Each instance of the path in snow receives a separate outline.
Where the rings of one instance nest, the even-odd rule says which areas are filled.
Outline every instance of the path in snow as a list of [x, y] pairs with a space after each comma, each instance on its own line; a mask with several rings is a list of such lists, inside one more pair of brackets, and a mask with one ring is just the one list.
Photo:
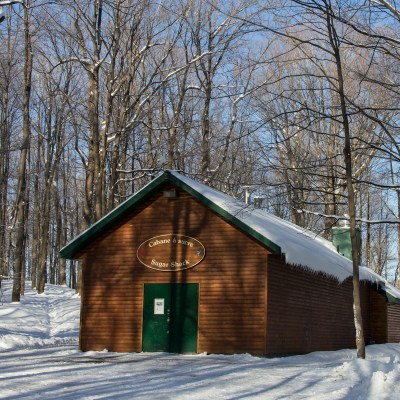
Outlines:
[[6, 283], [6, 303], [0, 307], [0, 399], [64, 399], [68, 400], [83, 399], [242, 399], [372, 399], [400, 399], [400, 344], [377, 345], [367, 347], [367, 360], [357, 360], [354, 350], [343, 350], [335, 352], [318, 352], [303, 356], [267, 359], [243, 355], [224, 356], [220, 355], [178, 355], [158, 353], [132, 353], [80, 352], [77, 348], [79, 317], [79, 298], [68, 288], [48, 285], [45, 295], [38, 295], [29, 289], [20, 304], [9, 304], [10, 286]]
[[77, 340], [79, 329], [79, 310], [80, 298], [71, 290], [65, 287], [52, 285], [48, 285], [44, 294], [38, 295], [34, 290], [27, 288], [25, 296], [21, 296], [21, 303], [11, 303], [11, 282], [2, 281], [4, 302], [2, 306], [0, 302], [0, 351], [4, 349], [10, 349], [18, 347], [29, 347], [59, 344], [77, 344]]

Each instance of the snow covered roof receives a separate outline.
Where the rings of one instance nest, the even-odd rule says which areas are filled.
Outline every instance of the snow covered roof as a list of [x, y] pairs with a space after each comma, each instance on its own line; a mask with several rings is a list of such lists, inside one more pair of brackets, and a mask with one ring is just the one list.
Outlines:
[[[117, 221], [128, 212], [133, 210], [167, 182], [172, 183], [184, 190], [219, 215], [263, 244], [275, 253], [284, 255], [287, 263], [295, 266], [299, 266], [318, 273], [320, 272], [337, 279], [340, 283], [352, 275], [352, 262], [338, 253], [332, 243], [314, 233], [259, 209], [257, 209], [201, 183], [174, 171], [165, 171], [123, 203], [73, 240], [60, 251], [60, 255], [65, 258], [75, 258], [86, 246]], [[381, 277], [368, 268], [360, 267], [360, 279], [379, 284], [383, 288], [387, 288], [396, 299], [400, 299], [400, 291], [391, 286]]]

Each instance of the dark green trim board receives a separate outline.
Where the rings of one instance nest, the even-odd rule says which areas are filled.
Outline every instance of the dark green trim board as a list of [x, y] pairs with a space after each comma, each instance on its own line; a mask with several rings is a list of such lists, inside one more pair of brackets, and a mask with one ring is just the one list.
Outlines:
[[73, 259], [75, 255], [86, 247], [90, 243], [103, 233], [104, 233], [105, 229], [109, 228], [119, 221], [124, 216], [126, 212], [132, 211], [139, 205], [151, 196], [159, 186], [168, 180], [168, 177], [164, 174], [162, 174], [144, 187], [127, 200], [113, 210], [66, 245], [59, 253], [62, 258]]
[[179, 178], [176, 173], [174, 175], [169, 171], [165, 171], [159, 176], [133, 195], [127, 200], [74, 239], [59, 252], [62, 258], [72, 259], [94, 240], [117, 223], [129, 212], [133, 211], [153, 195], [166, 183], [172, 183], [189, 194], [206, 207], [214, 212], [240, 230], [246, 233], [268, 248], [273, 252], [279, 254], [281, 253], [281, 248], [277, 245], [248, 225], [215, 203]]
[[378, 283], [377, 289], [378, 293], [379, 293], [385, 297], [387, 303], [391, 305], [398, 304], [400, 304], [400, 299], [397, 298], [393, 295], [390, 292], [386, 287], [384, 284], [380, 283], [379, 285]]
[[224, 219], [230, 222], [235, 226], [241, 230], [247, 233], [270, 249], [273, 252], [279, 254], [281, 253], [281, 248], [267, 238], [260, 234], [256, 231], [222, 208], [214, 203], [205, 196], [198, 192], [194, 189], [185, 183], [178, 179], [172, 175], [170, 181], [191, 195], [201, 203]]

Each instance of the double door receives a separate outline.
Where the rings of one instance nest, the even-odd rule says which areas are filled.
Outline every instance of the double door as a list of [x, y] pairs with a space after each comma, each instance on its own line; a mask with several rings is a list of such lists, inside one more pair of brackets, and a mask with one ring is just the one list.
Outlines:
[[199, 291], [197, 283], [171, 283], [167, 284], [144, 284], [144, 293], [143, 322], [142, 349], [145, 352], [195, 353], [197, 352], [198, 322], [198, 305]]

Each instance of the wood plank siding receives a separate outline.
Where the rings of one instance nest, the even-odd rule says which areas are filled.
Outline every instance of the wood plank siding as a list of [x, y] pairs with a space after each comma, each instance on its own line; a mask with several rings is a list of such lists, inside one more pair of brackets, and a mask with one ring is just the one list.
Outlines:
[[372, 285], [366, 285], [368, 296], [368, 298], [365, 297], [366, 290], [364, 290], [363, 304], [363, 318], [365, 321], [365, 313], [368, 317], [368, 329], [365, 333], [366, 344], [381, 344], [387, 342], [387, 318], [386, 301], [383, 295], [379, 294], [373, 287]]
[[268, 330], [267, 343], [268, 355], [300, 354], [318, 350], [334, 350], [342, 348], [354, 347], [355, 340], [351, 281], [347, 280], [340, 286], [335, 279], [327, 279], [325, 275], [308, 272], [306, 270], [290, 266], [275, 257], [270, 257], [268, 272]]
[[391, 305], [387, 303], [387, 329], [388, 335], [387, 333], [387, 343], [400, 343], [400, 304]]
[[[307, 353], [313, 351], [327, 351], [355, 347], [355, 333], [353, 311], [352, 282], [350, 278], [340, 284], [334, 279], [299, 268], [287, 265], [275, 256], [270, 256], [268, 263], [268, 317], [267, 355], [298, 354]], [[361, 291], [365, 339], [367, 343], [386, 343], [386, 305], [384, 297], [376, 292], [369, 283], [361, 283]]]
[[[176, 188], [179, 197], [172, 200], [164, 198], [161, 193], [157, 194], [133, 214], [129, 215], [114, 228], [92, 243], [81, 255], [83, 262], [83, 279], [80, 344], [82, 350], [142, 351], [142, 333], [143, 293], [145, 283], [199, 283], [199, 315], [198, 352], [221, 353], [239, 353], [266, 354], [266, 276], [268, 251], [252, 238], [240, 232], [185, 192]], [[154, 236], [172, 233], [186, 235], [197, 239], [205, 246], [206, 254], [204, 260], [193, 268], [177, 272], [156, 271], [138, 262], [136, 252], [141, 243]]]

